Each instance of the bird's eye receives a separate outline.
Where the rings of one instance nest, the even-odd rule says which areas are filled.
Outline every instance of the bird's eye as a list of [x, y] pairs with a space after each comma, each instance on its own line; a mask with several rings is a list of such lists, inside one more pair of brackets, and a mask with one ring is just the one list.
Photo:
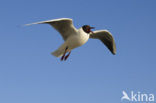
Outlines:
[[88, 26], [85, 28], [88, 30], [90, 30], [90, 27]]

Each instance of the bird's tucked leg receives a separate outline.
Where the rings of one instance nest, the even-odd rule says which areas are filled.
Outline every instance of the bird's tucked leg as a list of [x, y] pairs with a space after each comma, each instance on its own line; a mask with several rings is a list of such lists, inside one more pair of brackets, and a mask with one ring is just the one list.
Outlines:
[[68, 60], [67, 59], [71, 53], [71, 51], [69, 51], [69, 53], [65, 56], [64, 60]]
[[64, 60], [65, 56], [65, 55], [67, 52], [68, 47], [66, 47], [65, 51], [62, 57], [61, 56], [61, 61]]

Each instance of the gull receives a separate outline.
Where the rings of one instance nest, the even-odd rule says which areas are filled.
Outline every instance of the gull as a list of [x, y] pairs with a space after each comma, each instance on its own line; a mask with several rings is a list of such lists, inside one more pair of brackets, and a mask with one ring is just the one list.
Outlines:
[[115, 55], [116, 53], [116, 47], [115, 42], [112, 35], [109, 31], [105, 30], [100, 30], [92, 32], [94, 31], [90, 30], [95, 28], [88, 25], [83, 25], [81, 28], [77, 29], [74, 27], [72, 19], [68, 18], [58, 18], [60, 19], [55, 19], [51, 20], [38, 22], [29, 24], [24, 24], [27, 26], [35, 24], [49, 24], [58, 31], [61, 35], [64, 41], [64, 42], [58, 49], [51, 53], [53, 55], [57, 57], [61, 57], [61, 61], [63, 60], [67, 60], [72, 50], [76, 48], [85, 44], [90, 38], [93, 39], [98, 39], [102, 41], [110, 51], [111, 53]]

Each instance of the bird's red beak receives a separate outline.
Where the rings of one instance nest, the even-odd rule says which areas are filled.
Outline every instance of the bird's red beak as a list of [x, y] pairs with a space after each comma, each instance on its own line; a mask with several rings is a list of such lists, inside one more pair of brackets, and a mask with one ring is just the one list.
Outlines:
[[90, 29], [95, 29], [95, 27], [90, 27]]
[[92, 34], [93, 32], [91, 29], [95, 29], [95, 27], [90, 27], [90, 31]]

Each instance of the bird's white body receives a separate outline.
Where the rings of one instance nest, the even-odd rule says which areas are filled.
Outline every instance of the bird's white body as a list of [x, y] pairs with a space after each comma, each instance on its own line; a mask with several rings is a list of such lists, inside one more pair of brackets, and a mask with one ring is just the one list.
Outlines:
[[72, 49], [73, 49], [77, 47], [81, 46], [87, 42], [89, 38], [89, 34], [85, 33], [82, 29], [81, 27], [77, 32], [76, 35], [73, 35], [68, 38], [65, 42], [66, 43], [68, 44], [66, 45], [70, 46], [67, 48]]
[[68, 48], [67, 52], [72, 50], [73, 49], [78, 47], [81, 46], [87, 42], [89, 38], [89, 34], [85, 33], [82, 28], [81, 28], [77, 30], [76, 34], [72, 35], [69, 37], [67, 39], [64, 43], [64, 44], [61, 45], [56, 51], [52, 52], [53, 55], [57, 57], [58, 57], [62, 56], [66, 47], [68, 47]]

